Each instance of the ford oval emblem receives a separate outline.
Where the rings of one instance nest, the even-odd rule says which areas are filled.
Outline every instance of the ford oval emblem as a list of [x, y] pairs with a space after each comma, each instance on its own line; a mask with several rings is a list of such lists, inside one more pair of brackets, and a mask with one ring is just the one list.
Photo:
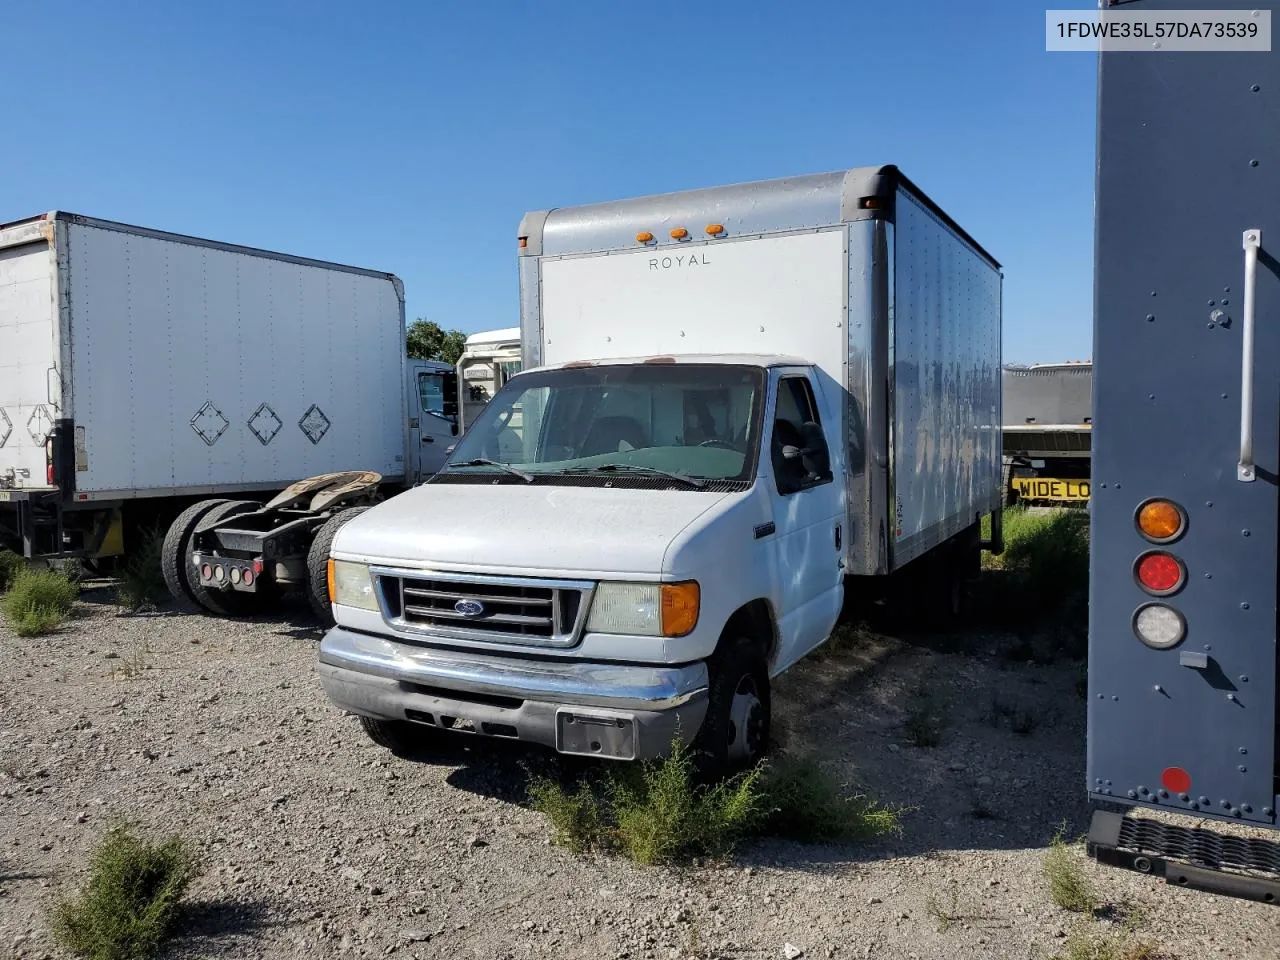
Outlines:
[[471, 599], [461, 599], [454, 603], [454, 610], [465, 618], [474, 618], [482, 615], [485, 611], [485, 607], [481, 602]]

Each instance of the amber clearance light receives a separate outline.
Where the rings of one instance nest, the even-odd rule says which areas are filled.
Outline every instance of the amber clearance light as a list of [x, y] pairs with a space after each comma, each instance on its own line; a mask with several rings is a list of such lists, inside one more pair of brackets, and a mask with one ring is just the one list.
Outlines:
[[1151, 499], [1140, 505], [1136, 517], [1138, 529], [1147, 540], [1156, 543], [1167, 543], [1177, 539], [1184, 531], [1186, 524], [1186, 516], [1181, 507], [1171, 501], [1163, 499]]
[[700, 589], [696, 580], [677, 583], [665, 583], [661, 585], [661, 631], [665, 637], [680, 637], [692, 632], [698, 622], [700, 599]]

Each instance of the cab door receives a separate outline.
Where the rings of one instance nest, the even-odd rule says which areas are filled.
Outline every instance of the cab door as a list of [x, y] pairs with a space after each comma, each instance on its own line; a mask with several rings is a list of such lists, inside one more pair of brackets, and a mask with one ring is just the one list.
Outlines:
[[457, 431], [457, 375], [451, 371], [425, 365], [411, 365], [412, 382], [410, 392], [412, 408], [410, 417], [411, 441], [415, 454], [417, 475], [421, 478], [436, 473], [444, 463]]
[[[782, 370], [774, 373], [775, 384], [767, 450], [772, 474], [766, 482], [772, 510], [771, 554], [780, 643], [773, 672], [780, 672], [826, 639], [836, 623], [843, 603], [845, 512], [843, 485], [837, 482], [830, 460], [839, 451], [831, 432], [839, 420], [818, 402], [821, 395], [807, 370]], [[786, 456], [798, 450], [814, 450], [816, 437], [821, 435], [828, 454], [825, 466], [814, 456]]]

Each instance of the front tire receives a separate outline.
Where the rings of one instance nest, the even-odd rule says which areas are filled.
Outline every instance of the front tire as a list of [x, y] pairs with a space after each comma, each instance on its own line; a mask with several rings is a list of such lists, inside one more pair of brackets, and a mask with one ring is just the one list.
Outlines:
[[386, 720], [360, 716], [359, 720], [365, 733], [373, 743], [388, 750], [396, 756], [411, 754], [421, 748], [423, 739], [422, 731], [405, 721]]
[[702, 774], [710, 779], [720, 777], [754, 766], [768, 749], [771, 726], [771, 695], [767, 664], [762, 645], [748, 636], [727, 640], [708, 662], [710, 675], [707, 712], [694, 742], [694, 752]]
[[369, 506], [357, 506], [340, 511], [329, 518], [317, 531], [308, 550], [307, 565], [307, 596], [314, 613], [325, 627], [332, 627], [335, 623], [328, 594], [327, 577], [327, 565], [333, 541], [339, 529], [348, 522], [367, 510]]

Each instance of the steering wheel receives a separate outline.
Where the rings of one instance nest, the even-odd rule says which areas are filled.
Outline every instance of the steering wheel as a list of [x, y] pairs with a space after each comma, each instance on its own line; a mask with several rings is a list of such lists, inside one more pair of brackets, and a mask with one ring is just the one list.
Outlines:
[[737, 448], [729, 442], [718, 438], [713, 438], [699, 442], [698, 447], [717, 447], [736, 451]]

